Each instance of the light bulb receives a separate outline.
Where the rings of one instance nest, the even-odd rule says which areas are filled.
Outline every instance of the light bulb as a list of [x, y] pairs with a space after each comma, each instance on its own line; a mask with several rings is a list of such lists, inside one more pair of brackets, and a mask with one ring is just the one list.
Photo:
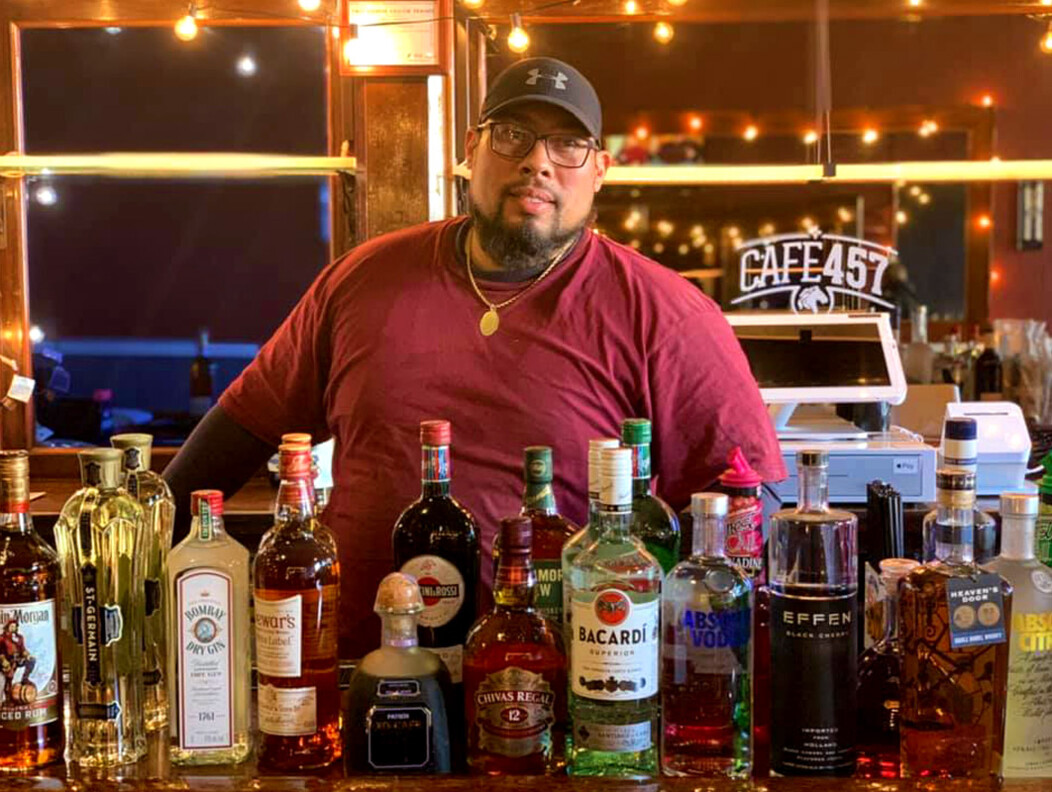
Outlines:
[[987, 107], [992, 107], [994, 104], [994, 97], [990, 94], [984, 94], [981, 98], [981, 102], [982, 106]]
[[644, 140], [648, 137], [650, 133], [648, 128], [644, 125], [638, 125], [634, 131], [636, 138], [640, 140]]
[[246, 77], [250, 77], [255, 75], [258, 69], [257, 63], [253, 57], [249, 55], [243, 55], [236, 61], [236, 69], [239, 75]]
[[907, 224], [909, 218], [907, 213], [902, 210], [898, 210], [895, 215], [896, 223], [901, 226]]
[[511, 20], [511, 29], [507, 38], [507, 43], [508, 47], [512, 52], [519, 53], [525, 52], [529, 47], [530, 43], [530, 39], [522, 24], [519, 14], [513, 14]]
[[638, 13], [639, 8], [636, 0], [627, 0], [624, 4], [624, 9], [625, 13], [630, 15]]
[[992, 224], [992, 220], [989, 214], [982, 214], [977, 217], [976, 223], [979, 228], [985, 230], [991, 228]]
[[465, 8], [474, 9], [480, 8], [483, 4], [484, 0], [461, 0], [462, 4]]
[[931, 198], [929, 194], [925, 193], [921, 193], [917, 198], [918, 202], [922, 205], [927, 205], [931, 203]]
[[1051, 22], [1048, 29], [1041, 40], [1040, 45], [1041, 50], [1046, 54], [1052, 54], [1052, 24]]
[[676, 7], [680, 7], [686, 4], [687, 0], [668, 0], [669, 5]]
[[879, 133], [874, 128], [868, 128], [863, 132], [862, 141], [867, 145], [873, 145], [879, 138]]
[[656, 22], [653, 32], [653, 36], [659, 43], [666, 44], [670, 42], [674, 35], [674, 31], [671, 25], [662, 21], [657, 23]]
[[819, 137], [817, 132], [812, 129], [808, 129], [804, 134], [802, 140], [805, 145], [812, 145], [818, 142]]
[[32, 325], [29, 330], [29, 335], [30, 341], [34, 344], [38, 344], [44, 341], [46, 336], [43, 330], [37, 325]]
[[37, 202], [42, 205], [47, 206], [52, 206], [57, 203], [58, 197], [56, 190], [50, 185], [42, 185], [36, 189], [34, 195]]
[[690, 245], [683, 243], [678, 246], [677, 251], [680, 256], [685, 256], [689, 254], [690, 250]]
[[758, 128], [754, 125], [748, 125], [743, 132], [743, 136], [746, 141], [754, 141], [758, 137], [759, 133]]
[[298, 0], [298, 4], [301, 9], [306, 12], [312, 12], [318, 10], [321, 4], [321, 0]]
[[694, 115], [690, 117], [688, 124], [691, 130], [696, 132], [701, 130], [703, 125], [703, 120], [700, 116]]
[[177, 38], [183, 41], [189, 41], [194, 39], [198, 33], [198, 26], [193, 15], [187, 14], [176, 22], [174, 28], [174, 32]]

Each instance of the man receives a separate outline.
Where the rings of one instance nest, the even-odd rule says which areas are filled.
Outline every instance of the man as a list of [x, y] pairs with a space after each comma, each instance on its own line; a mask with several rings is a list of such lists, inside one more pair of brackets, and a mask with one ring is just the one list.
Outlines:
[[371, 240], [324, 270], [258, 357], [227, 390], [165, 473], [183, 504], [191, 488], [211, 485], [233, 493], [270, 454], [284, 431], [309, 431], [319, 439], [335, 435], [334, 490], [325, 519], [338, 538], [343, 578], [341, 657], [359, 657], [378, 643], [377, 630], [365, 628], [379, 580], [392, 569], [390, 534], [399, 512], [419, 495], [418, 422], [441, 417], [453, 421], [453, 493], [478, 519], [486, 559], [501, 517], [519, 511], [522, 450], [530, 444], [554, 446], [555, 483], [562, 511], [579, 523], [586, 516], [586, 451], [588, 438], [617, 435], [623, 417], [645, 416], [654, 420], [653, 466], [662, 495], [678, 509], [716, 478], [733, 446], [741, 446], [754, 467], [769, 481], [786, 476], [772, 428], [740, 347], [718, 307], [674, 272], [587, 230], [611, 157], [600, 145], [601, 109], [593, 87], [573, 67], [548, 57], [519, 61], [498, 76], [465, 143], [470, 170], [470, 217], [417, 226]]
[[11, 702], [15, 676], [20, 668], [22, 670], [21, 685], [25, 686], [29, 682], [30, 676], [35, 667], [36, 659], [26, 650], [24, 637], [19, 633], [19, 622], [15, 619], [9, 619], [4, 627], [4, 631], [0, 638], [0, 671], [4, 676], [3, 700], [5, 704], [14, 704], [18, 702]]

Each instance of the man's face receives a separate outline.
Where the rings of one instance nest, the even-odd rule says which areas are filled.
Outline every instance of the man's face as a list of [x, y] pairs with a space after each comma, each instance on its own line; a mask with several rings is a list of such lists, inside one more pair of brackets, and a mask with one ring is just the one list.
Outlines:
[[[589, 220], [595, 194], [601, 186], [610, 162], [609, 153], [591, 150], [580, 168], [560, 166], [550, 159], [544, 142], [539, 139], [523, 158], [513, 159], [495, 153], [491, 146], [492, 127], [480, 130], [469, 130], [466, 143], [467, 161], [472, 171], [469, 193], [473, 214], [485, 248], [492, 253], [504, 252], [504, 265], [510, 268], [535, 266], [575, 236]], [[491, 118], [491, 122], [509, 122], [539, 135], [559, 134], [591, 137], [582, 125], [566, 111], [546, 103], [532, 102], [518, 105]], [[488, 244], [487, 233], [497, 245]]]

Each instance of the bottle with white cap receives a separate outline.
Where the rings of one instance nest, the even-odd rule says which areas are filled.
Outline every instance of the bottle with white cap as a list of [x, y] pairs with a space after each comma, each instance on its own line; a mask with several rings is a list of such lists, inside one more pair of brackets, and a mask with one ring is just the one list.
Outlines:
[[663, 775], [747, 778], [750, 771], [751, 708], [750, 703], [750, 650], [752, 583], [749, 575], [729, 560], [725, 550], [728, 495], [715, 493], [694, 493], [691, 500], [693, 543], [691, 556], [673, 567], [666, 580], [662, 607], [663, 625], [662, 666], [662, 765]]
[[661, 566], [632, 533], [632, 455], [629, 449], [604, 449], [600, 455], [599, 505], [594, 525], [597, 538], [587, 544], [571, 565], [569, 578], [571, 591], [570, 732], [567, 742], [568, 769], [571, 775], [644, 779], [658, 775], [658, 745]]
[[[938, 469], [957, 470], [971, 472], [977, 477], [978, 435], [977, 422], [972, 417], [946, 417], [943, 428], [942, 440], [938, 454]], [[997, 530], [995, 519], [988, 513], [977, 508], [973, 509], [973, 548], [976, 563], [984, 563], [996, 556]], [[935, 560], [935, 541], [933, 528], [935, 511], [932, 511], [922, 525], [922, 560], [926, 563]]]
[[1001, 554], [985, 567], [1006, 579], [1015, 589], [1011, 621], [1005, 739], [1002, 770], [1004, 777], [1052, 777], [1052, 705], [1048, 693], [1052, 675], [1052, 569], [1036, 559], [1034, 549], [1035, 525], [1039, 510], [1038, 495], [1007, 492], [1001, 496], [1002, 536]]

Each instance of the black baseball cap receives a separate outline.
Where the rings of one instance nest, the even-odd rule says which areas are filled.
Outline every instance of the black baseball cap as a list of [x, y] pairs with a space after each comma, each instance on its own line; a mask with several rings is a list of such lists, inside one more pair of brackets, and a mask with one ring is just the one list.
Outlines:
[[592, 85], [578, 70], [563, 61], [546, 57], [536, 57], [518, 61], [504, 70], [496, 77], [485, 98], [479, 121], [484, 122], [498, 112], [519, 104], [529, 102], [545, 102], [564, 109], [576, 118], [595, 139], [601, 138], [602, 114], [599, 99]]

